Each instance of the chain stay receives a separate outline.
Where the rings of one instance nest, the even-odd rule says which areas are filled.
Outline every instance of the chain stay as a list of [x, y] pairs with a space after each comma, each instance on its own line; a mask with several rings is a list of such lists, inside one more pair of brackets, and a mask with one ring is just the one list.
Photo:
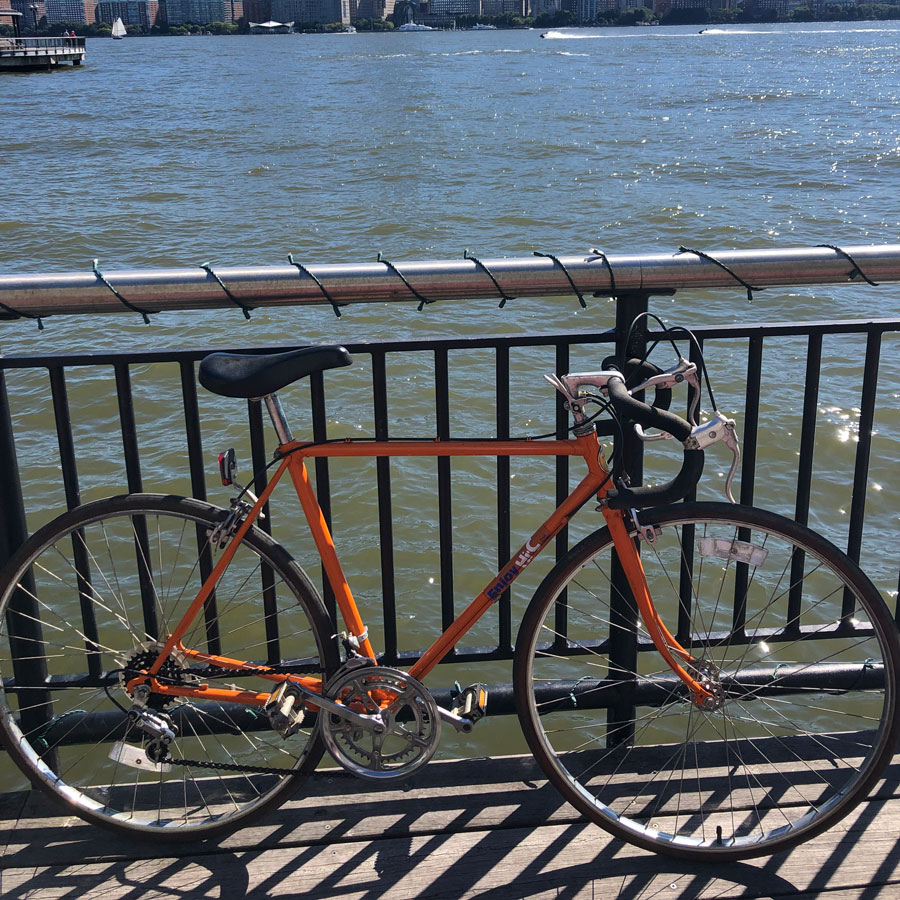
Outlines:
[[[189, 766], [204, 769], [224, 771], [232, 771], [238, 773], [282, 775], [297, 772], [294, 768], [270, 767], [258, 765], [248, 765], [233, 763], [219, 763], [215, 762], [167, 757], [162, 761], [170, 765]], [[194, 670], [190, 674], [202, 678], [256, 675], [265, 674], [294, 674], [286, 671], [281, 671], [276, 667], [263, 667], [232, 669], [227, 669], [214, 666], [209, 666], [206, 671]]]

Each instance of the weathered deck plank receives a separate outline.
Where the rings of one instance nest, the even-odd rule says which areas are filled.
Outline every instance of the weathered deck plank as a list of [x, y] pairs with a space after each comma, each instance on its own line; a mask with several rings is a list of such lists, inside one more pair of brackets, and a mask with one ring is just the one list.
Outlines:
[[727, 865], [685, 864], [624, 845], [579, 818], [539, 776], [530, 759], [433, 763], [410, 785], [391, 789], [375, 788], [339, 773], [319, 778], [313, 794], [290, 802], [258, 824], [220, 842], [170, 846], [123, 840], [71, 818], [61, 817], [49, 802], [35, 793], [0, 796], [0, 832], [4, 846], [0, 869], [0, 895], [6, 900], [161, 898], [303, 897], [312, 900], [472, 900], [548, 900], [552, 898], [728, 898], [823, 897], [840, 900], [900, 897], [900, 757], [877, 795], [824, 835], [783, 855]]

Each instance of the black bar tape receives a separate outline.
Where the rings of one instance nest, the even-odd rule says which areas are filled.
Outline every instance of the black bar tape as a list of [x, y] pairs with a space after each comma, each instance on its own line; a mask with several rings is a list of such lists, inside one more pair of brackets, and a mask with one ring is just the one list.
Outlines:
[[609, 399], [620, 417], [634, 421], [644, 427], [655, 427], [667, 432], [682, 443], [690, 436], [692, 429], [689, 423], [680, 417], [663, 409], [656, 408], [634, 398], [629, 393], [624, 380], [617, 378], [610, 378], [607, 387]]
[[701, 478], [704, 462], [704, 450], [685, 450], [682, 468], [673, 480], [657, 486], [629, 488], [622, 485], [615, 491], [611, 491], [606, 498], [610, 509], [640, 508], [675, 503], [689, 495]]

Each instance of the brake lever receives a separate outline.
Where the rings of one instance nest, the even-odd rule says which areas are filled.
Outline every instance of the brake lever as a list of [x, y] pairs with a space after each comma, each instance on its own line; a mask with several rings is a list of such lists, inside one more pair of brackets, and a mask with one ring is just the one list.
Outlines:
[[[680, 356], [678, 363], [670, 369], [662, 372], [647, 379], [641, 384], [630, 390], [634, 394], [652, 387], [668, 389], [685, 382], [693, 389], [692, 399], [687, 416], [688, 421], [694, 428], [698, 425], [696, 417], [700, 396], [700, 386], [698, 368], [696, 364]], [[656, 433], [647, 433], [642, 431], [639, 426], [635, 426], [636, 433], [642, 441], [650, 441], [667, 439], [671, 436], [664, 432]]]
[[690, 449], [704, 449], [720, 441], [724, 441], [733, 454], [732, 464], [725, 482], [725, 494], [730, 503], [735, 503], [731, 488], [740, 458], [740, 446], [735, 425], [735, 420], [727, 418], [717, 410], [712, 419], [702, 425], [694, 426], [691, 434], [685, 442], [685, 448]]

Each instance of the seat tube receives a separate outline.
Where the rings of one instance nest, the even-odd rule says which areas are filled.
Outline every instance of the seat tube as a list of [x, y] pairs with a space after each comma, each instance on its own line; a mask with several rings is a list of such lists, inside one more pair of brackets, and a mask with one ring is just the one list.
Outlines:
[[276, 433], [280, 445], [286, 444], [293, 440], [291, 430], [287, 422], [283, 407], [276, 393], [272, 393], [264, 396], [264, 400]]

